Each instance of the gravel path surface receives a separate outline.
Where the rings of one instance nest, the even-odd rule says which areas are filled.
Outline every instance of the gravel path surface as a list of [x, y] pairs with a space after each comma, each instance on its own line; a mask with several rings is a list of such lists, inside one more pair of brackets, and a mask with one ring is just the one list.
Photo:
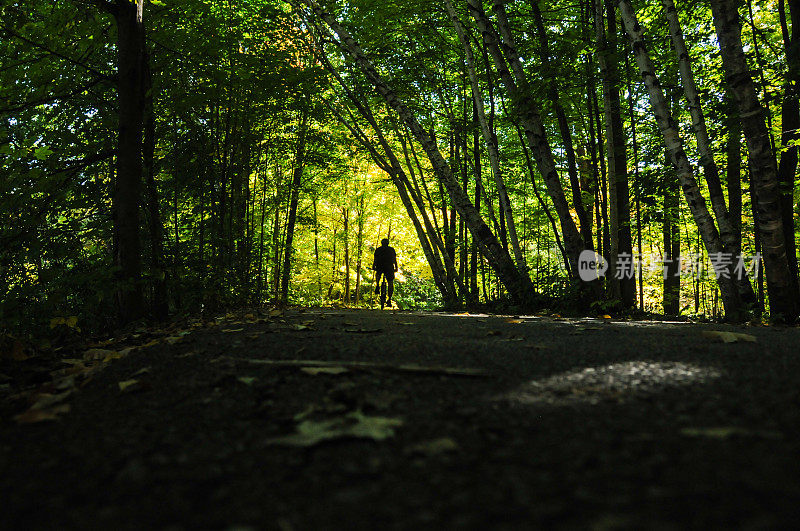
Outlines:
[[60, 352], [46, 369], [36, 359], [0, 364], [0, 529], [217, 529], [492, 528], [638, 529], [709, 528], [773, 529], [798, 527], [800, 502], [800, 329], [542, 317], [354, 310], [289, 310], [285, 314], [247, 315], [161, 331], [146, 331], [80, 352]]

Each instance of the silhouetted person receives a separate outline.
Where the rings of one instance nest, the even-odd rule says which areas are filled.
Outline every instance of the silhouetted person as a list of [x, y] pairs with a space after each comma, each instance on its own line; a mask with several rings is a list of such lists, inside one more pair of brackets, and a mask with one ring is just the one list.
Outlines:
[[380, 246], [375, 251], [372, 269], [376, 271], [376, 284], [375, 293], [377, 294], [381, 291], [379, 289], [382, 274], [388, 283], [387, 305], [391, 305], [391, 300], [393, 293], [393, 288], [395, 273], [398, 269], [396, 254], [395, 249], [389, 246], [389, 239], [383, 239]]

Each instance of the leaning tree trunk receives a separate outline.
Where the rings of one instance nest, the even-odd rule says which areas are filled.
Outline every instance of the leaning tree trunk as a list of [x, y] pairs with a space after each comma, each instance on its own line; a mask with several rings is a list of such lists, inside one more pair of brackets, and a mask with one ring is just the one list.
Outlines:
[[446, 8], [464, 50], [466, 62], [473, 98], [473, 107], [476, 111], [482, 134], [485, 140], [492, 170], [499, 195], [501, 209], [505, 218], [517, 267], [525, 274], [527, 269], [524, 256], [518, 238], [512, 210], [500, 166], [499, 152], [496, 140], [489, 127], [485, 113], [483, 96], [475, 68], [474, 54], [464, 29], [450, 0], [444, 0]]
[[425, 151], [438, 178], [446, 187], [455, 208], [464, 219], [474, 238], [478, 241], [482, 251], [514, 300], [521, 303], [532, 301], [535, 292], [529, 277], [518, 270], [511, 258], [488, 227], [470, 201], [453, 175], [449, 166], [431, 137], [423, 128], [408, 107], [386, 83], [366, 56], [358, 44], [344, 27], [340, 25], [336, 19], [313, 0], [303, 0], [305, 4], [339, 36], [339, 44], [349, 52], [359, 67], [388, 105], [395, 110]]
[[758, 221], [757, 230], [760, 234], [770, 303], [771, 313], [792, 322], [798, 315], [798, 304], [797, 281], [793, 281], [786, 250], [785, 231], [792, 228], [784, 226], [781, 210], [781, 197], [779, 188], [776, 161], [770, 143], [770, 136], [764, 121], [764, 112], [759, 102], [743, 49], [736, 0], [711, 0], [712, 13], [719, 43], [726, 79], [738, 108], [753, 173], [753, 183], [757, 192]]
[[301, 118], [299, 128], [297, 148], [291, 185], [291, 193], [284, 248], [284, 261], [282, 271], [280, 294], [280, 302], [284, 305], [288, 303], [288, 296], [289, 284], [291, 273], [291, 262], [293, 246], [293, 239], [296, 220], [300, 188], [304, 166], [306, 143], [308, 112], [306, 102], [302, 102]]
[[117, 47], [119, 127], [117, 154], [117, 179], [113, 199], [113, 205], [116, 241], [115, 264], [119, 269], [120, 287], [118, 293], [120, 308], [120, 319], [123, 324], [143, 317], [143, 306], [141, 279], [141, 248], [139, 232], [139, 207], [141, 202], [142, 154], [142, 140], [144, 109], [144, 102], [142, 98], [142, 70], [144, 46], [143, 13], [143, 0], [132, 2], [125, 0], [117, 0], [114, 13], [118, 32]]
[[559, 130], [567, 160], [567, 168], [575, 211], [579, 221], [579, 228], [586, 249], [594, 250], [592, 235], [592, 223], [591, 212], [587, 212], [585, 205], [583, 189], [578, 171], [576, 156], [569, 124], [559, 93], [557, 84], [555, 80], [556, 70], [553, 66], [550, 57], [551, 50], [541, 11], [537, 0], [532, 0], [530, 4], [533, 12], [534, 21], [539, 40], [539, 54], [543, 72], [545, 78], [551, 80], [548, 87], [548, 96], [551, 101], [557, 119]]
[[[569, 262], [568, 267], [574, 278], [578, 276], [578, 258], [583, 248], [582, 238], [573, 220], [555, 164], [554, 158], [549, 144], [538, 107], [532, 99], [525, 74], [505, 17], [500, 20], [500, 28], [504, 35], [503, 51], [500, 50], [500, 40], [488, 19], [479, 0], [468, 0], [469, 9], [477, 24], [503, 83], [510, 94], [525, 133], [525, 137], [554, 205], [560, 223]], [[494, 4], [499, 17], [505, 13], [501, 4]], [[504, 53], [512, 67], [513, 78], [505, 63]]]
[[[705, 246], [710, 255], [724, 252], [724, 246], [694, 175], [693, 169], [686, 155], [676, 122], [672, 116], [665, 96], [644, 42], [643, 29], [639, 24], [629, 0], [620, 0], [618, 4], [628, 36], [631, 40], [635, 58], [644, 83], [647, 89], [652, 108], [672, 163], [676, 170], [687, 202]], [[717, 279], [722, 297], [726, 317], [731, 320], [739, 320], [744, 318], [740, 296], [733, 280], [720, 275]]]
[[[678, 59], [678, 65], [684, 92], [689, 108], [703, 172], [708, 187], [711, 203], [721, 238], [728, 252], [737, 257], [741, 250], [741, 242], [730, 216], [725, 200], [717, 166], [714, 157], [702, 107], [691, 64], [691, 60], [679, 21], [677, 11], [673, 0], [661, 0], [668, 21], [674, 49]], [[747, 274], [743, 272], [741, 278], [737, 278], [737, 284], [742, 300], [747, 303], [755, 302], [755, 296]], [[734, 275], [735, 261], [731, 264], [730, 271]]]

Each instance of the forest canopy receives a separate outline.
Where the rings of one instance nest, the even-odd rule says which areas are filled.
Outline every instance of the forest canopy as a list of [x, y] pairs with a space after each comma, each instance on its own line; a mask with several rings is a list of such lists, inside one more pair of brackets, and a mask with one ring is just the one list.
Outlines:
[[741, 321], [762, 316], [793, 323], [800, 311], [796, 240], [800, 59], [800, 3], [796, 0], [659, 0], [437, 0], [322, 2], [318, 0], [70, 0], [56, 2], [2, 0], [0, 11], [0, 320], [3, 334], [66, 326], [100, 330], [144, 319], [249, 305], [370, 305], [373, 289], [372, 252], [384, 237], [396, 248], [400, 267], [395, 296], [399, 308], [489, 307], [609, 313], [647, 312]]

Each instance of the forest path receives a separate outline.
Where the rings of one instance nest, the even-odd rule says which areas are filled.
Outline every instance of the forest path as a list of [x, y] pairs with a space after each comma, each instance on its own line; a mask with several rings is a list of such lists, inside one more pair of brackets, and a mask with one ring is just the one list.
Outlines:
[[[458, 527], [512, 529], [531, 525], [564, 528], [772, 528], [794, 526], [800, 506], [800, 329], [715, 325], [361, 310], [293, 310], [266, 318], [251, 316], [162, 334], [132, 352], [113, 345], [115, 355], [88, 373], [72, 372], [78, 380], [57, 420], [20, 425], [8, 419], [21, 410], [3, 399], [0, 453], [0, 528], [199, 529], [269, 529]], [[721, 336], [708, 331], [748, 334]], [[81, 366], [73, 359], [61, 367]]]

